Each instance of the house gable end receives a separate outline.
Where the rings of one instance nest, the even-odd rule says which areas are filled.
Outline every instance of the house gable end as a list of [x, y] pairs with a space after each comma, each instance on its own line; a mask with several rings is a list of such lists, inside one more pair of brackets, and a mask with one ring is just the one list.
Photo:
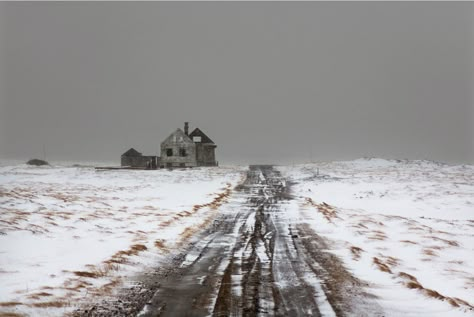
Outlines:
[[193, 130], [189, 136], [191, 140], [194, 140], [194, 137], [200, 137], [201, 140], [200, 143], [211, 144], [215, 144], [207, 135], [198, 128], [197, 128]]
[[193, 143], [191, 139], [180, 129], [178, 128], [177, 130], [170, 135], [161, 143], [162, 145], [167, 144], [186, 143]]

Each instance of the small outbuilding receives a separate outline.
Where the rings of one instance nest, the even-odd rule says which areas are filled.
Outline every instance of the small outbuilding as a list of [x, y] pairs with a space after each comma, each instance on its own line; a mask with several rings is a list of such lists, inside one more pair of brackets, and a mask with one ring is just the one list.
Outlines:
[[159, 167], [160, 165], [158, 156], [145, 156], [133, 148], [131, 148], [121, 155], [121, 167], [144, 168], [155, 169]]

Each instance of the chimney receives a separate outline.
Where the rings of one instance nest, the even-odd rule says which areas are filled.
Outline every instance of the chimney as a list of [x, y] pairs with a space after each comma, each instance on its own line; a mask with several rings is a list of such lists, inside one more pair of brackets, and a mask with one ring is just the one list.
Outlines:
[[184, 125], [184, 131], [185, 135], [189, 136], [187, 135], [189, 135], [189, 130], [188, 132], [189, 126], [188, 122], [185, 122]]

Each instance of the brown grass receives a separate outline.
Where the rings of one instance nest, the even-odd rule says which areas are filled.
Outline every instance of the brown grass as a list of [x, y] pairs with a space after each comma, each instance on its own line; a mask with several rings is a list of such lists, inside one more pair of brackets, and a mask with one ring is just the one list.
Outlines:
[[438, 256], [438, 255], [435, 251], [431, 249], [426, 248], [424, 249], [423, 250], [423, 254], [430, 256]]
[[69, 306], [69, 303], [62, 301], [51, 301], [47, 302], [42, 302], [30, 304], [29, 306], [41, 308], [60, 308], [64, 307]]
[[373, 257], [373, 263], [378, 267], [380, 271], [386, 272], [392, 274], [392, 272], [389, 266], [381, 261], [381, 260], [376, 257]]
[[10, 312], [0, 312], [0, 317], [23, 317], [27, 315], [21, 314]]
[[459, 245], [459, 243], [457, 241], [445, 239], [434, 236], [424, 236], [424, 238], [432, 239], [438, 241], [440, 241], [450, 246], [453, 246], [458, 247]]
[[[85, 281], [81, 281], [75, 280], [74, 279], [75, 285], [66, 286], [63, 288], [69, 291], [79, 292], [80, 290], [88, 287], [92, 285], [91, 283]], [[64, 284], [69, 284], [72, 282], [67, 282]]]
[[383, 232], [376, 230], [377, 231], [373, 231], [373, 235], [369, 236], [368, 239], [373, 240], [380, 240], [382, 241], [387, 239], [387, 237], [384, 232]]
[[364, 228], [364, 229], [368, 229], [369, 228], [362, 223], [360, 222], [356, 225], [355, 226], [355, 227]]
[[181, 237], [181, 239], [186, 240], [192, 236], [195, 232], [192, 227], [186, 227], [180, 235]]
[[351, 252], [354, 260], [359, 260], [361, 256], [361, 253], [365, 251], [364, 250], [360, 248], [355, 246], [351, 246], [350, 249]]
[[118, 286], [121, 284], [121, 278], [117, 277], [115, 278], [114, 278], [109, 282], [96, 289], [90, 289], [88, 290], [91, 294], [99, 296], [110, 295], [113, 291]]
[[77, 276], [91, 278], [95, 278], [100, 277], [95, 272], [81, 271], [73, 271], [73, 275], [74, 274]]
[[465, 306], [471, 309], [474, 309], [472, 305], [462, 299], [450, 297], [440, 294], [438, 291], [431, 289], [424, 288], [422, 284], [413, 276], [409, 274], [404, 272], [399, 272], [398, 276], [405, 280], [408, 280], [404, 284], [407, 288], [419, 290], [421, 292], [426, 296], [432, 298], [443, 301], [447, 301], [451, 305], [454, 307]]
[[403, 243], [414, 244], [418, 244], [416, 242], [409, 240], [401, 240], [399, 241]]
[[399, 277], [410, 280], [410, 281], [418, 283], [418, 281], [414, 276], [404, 272], [400, 272], [398, 273]]
[[406, 283], [406, 287], [410, 289], [423, 289], [423, 287], [417, 282], [411, 281]]
[[384, 258], [386, 263], [391, 266], [398, 266], [400, 262], [400, 259], [390, 256], [388, 256]]
[[163, 251], [168, 252], [169, 252], [169, 250], [166, 246], [164, 242], [164, 240], [160, 239], [154, 242], [155, 247]]
[[322, 213], [325, 218], [331, 223], [332, 223], [332, 219], [337, 218], [338, 218], [337, 213], [335, 207], [332, 206], [324, 202], [320, 204], [315, 203], [312, 199], [307, 197], [306, 199], [306, 203], [310, 204], [311, 206], [316, 207], [319, 212]]
[[42, 297], [52, 296], [52, 294], [45, 292], [38, 292], [40, 293], [35, 293], [28, 296], [29, 299], [33, 299], [37, 300], [41, 298]]
[[22, 305], [24, 304], [20, 302], [16, 302], [10, 301], [12, 302], [0, 302], [0, 307], [10, 307], [15, 306]]
[[122, 250], [115, 253], [110, 259], [103, 262], [104, 263], [108, 265], [117, 264], [124, 264], [128, 262], [128, 257], [138, 255], [139, 253], [148, 249], [145, 245], [141, 244], [134, 244], [127, 250]]
[[86, 266], [91, 270], [87, 271], [77, 271], [71, 272], [77, 276], [89, 278], [97, 278], [104, 277], [110, 275], [111, 270], [112, 271], [117, 271], [121, 268], [115, 263], [105, 262], [100, 266], [90, 265]]
[[[203, 204], [197, 204], [193, 206], [192, 211], [185, 210], [180, 212], [171, 219], [161, 223], [159, 227], [163, 228], [168, 226], [174, 222], [184, 217], [190, 216], [190, 215], [194, 214], [203, 208], [207, 207], [213, 210], [217, 210], [220, 206], [226, 202], [232, 191], [230, 182], [224, 189], [224, 192], [218, 194], [211, 202]], [[186, 239], [189, 237], [185, 237]]]

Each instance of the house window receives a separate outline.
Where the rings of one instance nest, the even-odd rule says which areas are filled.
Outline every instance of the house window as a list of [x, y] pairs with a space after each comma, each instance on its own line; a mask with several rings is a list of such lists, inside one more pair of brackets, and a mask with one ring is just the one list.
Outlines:
[[187, 149], [181, 148], [179, 150], [179, 156], [183, 157], [187, 156], [186, 150]]
[[173, 149], [169, 148], [167, 149], [166, 150], [166, 155], [169, 156], [173, 156]]
[[171, 168], [172, 167], [172, 163], [168, 162], [166, 163], [166, 167]]
[[180, 167], [185, 167], [186, 166], [185, 163], [180, 163]]
[[201, 136], [194, 136], [193, 138], [193, 142], [201, 142]]

